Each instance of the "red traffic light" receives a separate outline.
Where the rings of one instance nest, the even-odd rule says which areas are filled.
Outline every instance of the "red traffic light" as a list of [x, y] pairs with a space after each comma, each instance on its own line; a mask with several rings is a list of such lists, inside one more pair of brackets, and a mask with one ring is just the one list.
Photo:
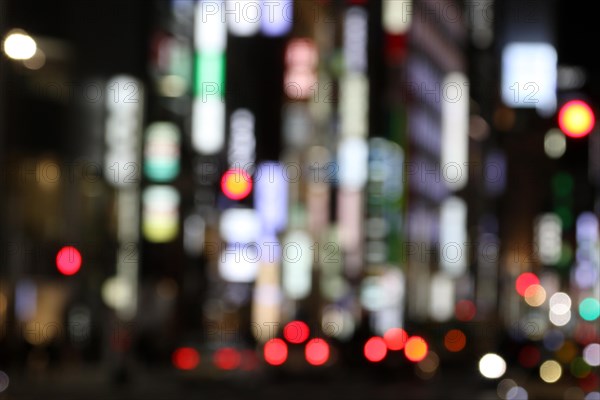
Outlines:
[[585, 136], [591, 132], [595, 124], [595, 116], [588, 104], [581, 100], [573, 100], [564, 104], [559, 111], [558, 120], [560, 129], [568, 136], [574, 138], [580, 138]]

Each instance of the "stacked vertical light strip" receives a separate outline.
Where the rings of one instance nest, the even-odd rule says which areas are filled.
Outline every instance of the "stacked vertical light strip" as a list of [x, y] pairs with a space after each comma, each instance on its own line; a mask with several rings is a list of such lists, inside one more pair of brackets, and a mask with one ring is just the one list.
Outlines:
[[469, 102], [468, 79], [462, 72], [450, 72], [444, 78], [441, 90], [441, 167], [445, 183], [448, 188], [455, 191], [463, 188], [468, 180], [468, 140]]
[[440, 244], [439, 261], [440, 269], [452, 277], [459, 277], [466, 271], [468, 264], [468, 259], [467, 246], [468, 242], [467, 231], [467, 207], [465, 201], [460, 198], [452, 196], [448, 198], [441, 204], [440, 209], [439, 236]]
[[597, 299], [600, 295], [600, 242], [599, 223], [597, 215], [591, 212], [583, 212], [577, 219], [576, 225], [577, 255], [576, 265], [572, 272], [575, 284], [586, 294]]
[[338, 214], [340, 243], [345, 254], [345, 272], [350, 276], [356, 277], [361, 271], [363, 254], [362, 233], [363, 195], [362, 191], [367, 181], [368, 159], [368, 147], [366, 139], [368, 135], [368, 118], [369, 86], [367, 74], [367, 50], [368, 32], [367, 11], [361, 6], [351, 6], [344, 12], [343, 27], [343, 49], [345, 69], [340, 82], [340, 101], [339, 108], [341, 129], [337, 155], [339, 170]]
[[[252, 323], [262, 328], [270, 324], [278, 323], [281, 319], [281, 304], [282, 300], [281, 279], [281, 263], [292, 263], [292, 268], [299, 268], [300, 281], [292, 283], [292, 287], [288, 287], [288, 295], [304, 293], [305, 283], [301, 282], [305, 276], [302, 272], [306, 270], [306, 256], [311, 263], [312, 259], [306, 249], [302, 247], [301, 239], [293, 239], [291, 244], [292, 250], [288, 253], [290, 247], [285, 238], [283, 248], [276, 237], [287, 227], [288, 201], [288, 184], [283, 166], [276, 162], [264, 162], [258, 166], [255, 176], [256, 185], [254, 193], [254, 202], [261, 230], [259, 244], [261, 253], [252, 306]], [[260, 342], [266, 342], [269, 338], [263, 334], [255, 338]], [[284, 275], [284, 288], [287, 279]], [[307, 264], [310, 272], [311, 264]]]
[[211, 155], [219, 153], [223, 148], [225, 141], [225, 74], [226, 60], [225, 53], [227, 41], [227, 30], [223, 15], [225, 3], [220, 1], [200, 1], [196, 4], [195, 17], [194, 42], [195, 46], [194, 65], [194, 96], [192, 108], [192, 145], [195, 151], [204, 155]]
[[539, 254], [539, 258], [542, 264], [547, 265], [554, 265], [560, 262], [562, 246], [562, 222], [559, 216], [553, 213], [546, 213], [539, 217], [536, 222], [534, 232], [534, 236]]
[[106, 106], [107, 114], [106, 121], [105, 179], [111, 184], [116, 186], [117, 232], [118, 247], [116, 261], [116, 275], [111, 281], [115, 283], [112, 287], [120, 289], [108, 294], [108, 303], [115, 308], [119, 317], [127, 320], [134, 317], [137, 307], [137, 291], [139, 260], [138, 261], [139, 223], [138, 205], [139, 200], [141, 128], [143, 104], [142, 85], [133, 77], [121, 75], [109, 80], [106, 87]]
[[142, 233], [147, 241], [157, 243], [164, 243], [173, 241], [179, 233], [179, 192], [170, 184], [179, 174], [180, 132], [176, 125], [169, 122], [154, 122], [147, 127], [146, 132], [144, 154], [144, 174], [149, 181], [153, 183], [145, 188], [142, 195]]

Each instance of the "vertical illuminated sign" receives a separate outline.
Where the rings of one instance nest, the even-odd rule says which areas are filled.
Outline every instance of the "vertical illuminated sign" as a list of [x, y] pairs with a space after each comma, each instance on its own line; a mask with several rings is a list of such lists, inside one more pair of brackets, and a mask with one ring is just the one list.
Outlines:
[[192, 108], [192, 146], [199, 154], [212, 155], [221, 151], [225, 142], [225, 106], [224, 102], [225, 84], [225, 53], [227, 41], [227, 32], [223, 15], [225, 3], [218, 1], [199, 1], [196, 6], [194, 39], [195, 45], [194, 97]]

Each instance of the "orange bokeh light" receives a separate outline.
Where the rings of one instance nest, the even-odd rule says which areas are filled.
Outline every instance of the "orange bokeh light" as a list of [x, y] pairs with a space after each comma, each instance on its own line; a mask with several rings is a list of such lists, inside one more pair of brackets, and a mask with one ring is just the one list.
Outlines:
[[427, 356], [428, 350], [428, 346], [425, 340], [421, 337], [417, 336], [414, 336], [409, 338], [405, 345], [404, 352], [405, 350], [405, 355], [409, 360], [414, 362], [418, 362], [422, 360]]
[[591, 108], [584, 101], [578, 100], [573, 100], [564, 104], [559, 111], [558, 120], [560, 129], [568, 136], [574, 138], [578, 138], [583, 137], [590, 133], [595, 124], [595, 117]]
[[234, 168], [236, 169], [231, 169], [225, 172], [221, 180], [221, 188], [225, 196], [233, 200], [241, 200], [247, 197], [252, 190], [253, 182], [252, 184], [252, 179], [248, 173], [242, 169]]
[[466, 345], [466, 336], [461, 330], [457, 329], [452, 329], [445, 334], [444, 341], [444, 345], [448, 351], [453, 352], [458, 352], [464, 349]]

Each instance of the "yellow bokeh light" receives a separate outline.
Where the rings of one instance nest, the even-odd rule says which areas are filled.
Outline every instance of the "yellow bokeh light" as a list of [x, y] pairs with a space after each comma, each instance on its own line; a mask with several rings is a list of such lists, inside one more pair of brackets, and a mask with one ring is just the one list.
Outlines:
[[540, 376], [542, 380], [548, 383], [553, 383], [559, 380], [562, 374], [562, 368], [558, 362], [553, 360], [548, 360], [543, 363], [540, 367]]
[[546, 291], [541, 285], [535, 284], [528, 287], [525, 291], [524, 296], [525, 302], [529, 305], [533, 307], [539, 307], [545, 302], [546, 298]]

